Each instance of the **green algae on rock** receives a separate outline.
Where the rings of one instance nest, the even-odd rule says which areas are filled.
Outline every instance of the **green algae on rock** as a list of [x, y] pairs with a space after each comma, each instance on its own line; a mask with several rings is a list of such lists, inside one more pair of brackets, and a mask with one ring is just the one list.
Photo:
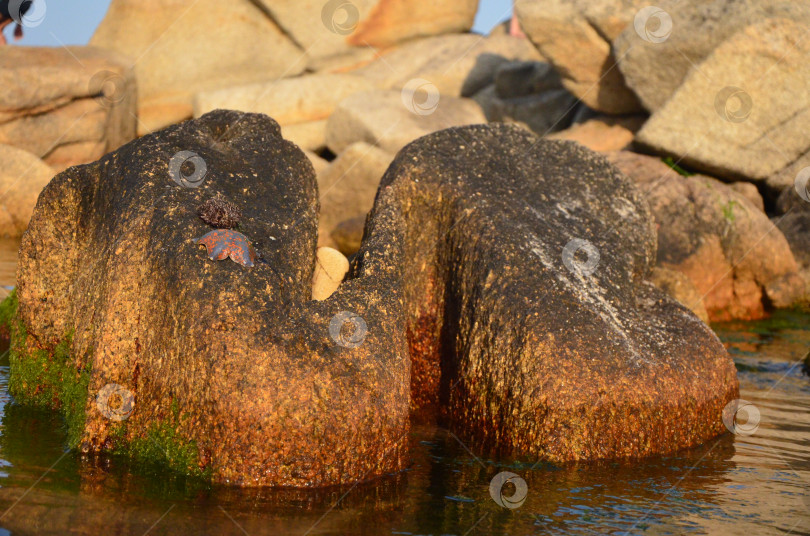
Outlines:
[[[738, 393], [734, 365], [713, 332], [690, 312], [645, 281], [654, 264], [656, 243], [648, 207], [631, 182], [601, 157], [573, 143], [542, 141], [517, 127], [490, 125], [450, 129], [421, 138], [402, 150], [383, 178], [362, 245], [345, 280], [325, 301], [310, 300], [316, 248], [318, 199], [313, 168], [302, 151], [280, 137], [278, 125], [264, 115], [217, 111], [132, 142], [94, 164], [70, 169], [56, 177], [41, 195], [20, 252], [18, 320], [30, 340], [51, 356], [62, 343], [73, 369], [89, 375], [79, 447], [86, 452], [118, 450], [229, 484], [309, 487], [351, 483], [400, 470], [407, 465], [407, 437], [412, 410], [429, 416], [432, 408], [478, 452], [555, 461], [652, 455], [695, 445], [723, 432], [722, 407]], [[191, 238], [207, 231], [194, 209], [213, 195], [223, 195], [243, 209], [240, 229], [250, 236], [260, 259], [250, 271], [232, 263], [210, 263]], [[182, 188], [169, 177], [168, 163], [177, 151], [192, 151], [205, 161], [208, 173], [199, 188]], [[96, 406], [96, 397], [112, 382], [134, 393], [134, 410], [122, 423], [108, 418]], [[28, 345], [19, 360], [37, 359]], [[25, 369], [12, 362], [12, 378]]]
[[11, 339], [9, 358], [11, 368], [14, 372], [9, 379], [9, 391], [19, 403], [57, 409], [63, 414], [67, 428], [68, 444], [73, 449], [78, 445], [83, 430], [85, 419], [85, 407], [90, 377], [90, 368], [75, 367], [70, 351], [72, 332], [68, 332], [58, 343], [49, 349], [41, 348], [29, 337], [26, 327], [17, 314], [18, 302], [16, 289], [0, 304], [0, 324]]

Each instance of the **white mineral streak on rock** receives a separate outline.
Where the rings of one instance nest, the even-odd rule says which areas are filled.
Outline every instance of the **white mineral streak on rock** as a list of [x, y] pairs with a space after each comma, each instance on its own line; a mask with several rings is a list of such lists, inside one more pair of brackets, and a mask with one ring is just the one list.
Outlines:
[[[625, 346], [632, 356], [637, 364], [642, 361], [648, 361], [638, 351], [628, 335], [624, 326], [619, 318], [619, 312], [606, 297], [606, 289], [600, 285], [597, 278], [587, 276], [579, 272], [573, 272], [564, 267], [561, 262], [554, 262], [554, 256], [549, 255], [544, 245], [534, 234], [530, 234], [529, 243], [529, 249], [536, 255], [547, 270], [570, 292], [592, 311], [597, 314], [614, 333], [623, 341]], [[575, 280], [570, 276], [575, 276]]]

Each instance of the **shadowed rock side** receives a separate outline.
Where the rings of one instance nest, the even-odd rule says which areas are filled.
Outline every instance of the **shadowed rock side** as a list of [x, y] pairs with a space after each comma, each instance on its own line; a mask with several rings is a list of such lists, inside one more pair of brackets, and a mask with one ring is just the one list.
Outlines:
[[[451, 428], [468, 438], [474, 451], [553, 460], [650, 455], [694, 445], [722, 432], [721, 409], [738, 391], [733, 363], [713, 333], [690, 312], [644, 281], [655, 259], [655, 235], [646, 203], [630, 183], [601, 157], [572, 143], [542, 141], [514, 126], [475, 126], [447, 130], [421, 138], [404, 149], [385, 175], [349, 278], [325, 301], [309, 301], [317, 234], [317, 192], [313, 169], [303, 152], [280, 138], [278, 125], [265, 116], [218, 111], [132, 142], [94, 164], [72, 168], [56, 177], [42, 194], [20, 252], [18, 320], [12, 320], [11, 392], [20, 400], [71, 409], [64, 396], [41, 400], [56, 369], [81, 402], [74, 444], [86, 452], [121, 449], [236, 485], [318, 486], [353, 482], [405, 468], [409, 412], [439, 404]], [[252, 269], [228, 260], [211, 261], [194, 241], [212, 230], [195, 213], [200, 204], [219, 194], [237, 205], [243, 213], [237, 231], [249, 239], [258, 259]], [[204, 160], [208, 171], [198, 188], [185, 188], [170, 178], [170, 161], [179, 151], [192, 151]], [[125, 420], [113, 420], [98, 402], [115, 382], [134, 394], [134, 410]], [[562, 250], [573, 237], [591, 241], [601, 257], [591, 275], [577, 254], [563, 263]]]
[[[418, 410], [438, 399], [449, 428], [468, 440], [472, 449], [497, 455], [548, 459], [553, 461], [651, 455], [694, 445], [723, 432], [721, 408], [739, 392], [734, 364], [713, 332], [688, 310], [644, 280], [655, 264], [656, 238], [649, 209], [640, 192], [604, 158], [572, 142], [542, 141], [515, 126], [493, 125], [452, 128], [421, 138], [401, 151], [384, 176], [352, 274], [361, 280], [383, 272], [392, 265], [401, 266], [401, 291], [406, 307], [411, 360], [413, 406]], [[565, 265], [562, 252], [573, 238], [589, 241], [600, 259], [591, 274], [593, 256], [585, 260], [576, 255]]]

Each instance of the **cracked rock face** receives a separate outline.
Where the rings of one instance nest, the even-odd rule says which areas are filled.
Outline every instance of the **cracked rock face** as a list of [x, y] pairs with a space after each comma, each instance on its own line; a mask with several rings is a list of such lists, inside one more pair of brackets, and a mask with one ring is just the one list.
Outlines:
[[[805, 24], [810, 20], [810, 7], [803, 2], [794, 2], [787, 0], [713, 0], [704, 2], [671, 2], [654, 12], [654, 19], [647, 22], [647, 28], [654, 31], [654, 24], [667, 23], [667, 27], [658, 32], [659, 39], [642, 39], [632, 23], [612, 42], [618, 68], [623, 74], [628, 86], [633, 90], [647, 111], [654, 112], [664, 106], [694, 69], [703, 70], [701, 63], [719, 46], [737, 32], [751, 25], [767, 19], [786, 19]], [[725, 80], [714, 72], [702, 75], [712, 77], [713, 85], [753, 82], [757, 77], [738, 76], [742, 68], [735, 63], [731, 72], [738, 74], [734, 78]], [[740, 61], [725, 56], [723, 62]], [[743, 55], [751, 53], [746, 50]]]
[[[458, 127], [422, 137], [401, 151], [383, 178], [360, 250], [339, 289], [322, 302], [309, 300], [317, 234], [317, 191], [313, 170], [304, 153], [280, 138], [277, 124], [265, 116], [218, 111], [130, 143], [96, 163], [62, 172], [44, 191], [22, 245], [18, 280], [19, 314], [28, 334], [22, 357], [68, 340], [70, 364], [90, 375], [80, 447], [95, 452], [172, 436], [171, 447], [193, 448], [193, 469], [207, 471], [215, 481], [240, 485], [319, 486], [352, 482], [400, 470], [408, 464], [406, 436], [411, 415], [442, 419], [477, 452], [501, 456], [560, 461], [659, 454], [695, 445], [723, 432], [722, 409], [739, 391], [732, 361], [710, 329], [685, 308], [645, 281], [655, 261], [656, 241], [647, 204], [629, 180], [599, 156], [571, 142], [541, 141], [519, 128], [504, 125]], [[221, 193], [243, 210], [239, 229], [254, 245], [257, 261], [252, 269], [229, 261], [211, 261], [193, 241], [210, 230], [194, 212], [201, 201]], [[171, 158], [180, 151], [192, 151], [204, 161], [207, 172], [196, 187], [184, 187], [169, 176]], [[116, 420], [98, 409], [97, 396], [112, 382], [133, 393], [133, 409], [126, 419]]]

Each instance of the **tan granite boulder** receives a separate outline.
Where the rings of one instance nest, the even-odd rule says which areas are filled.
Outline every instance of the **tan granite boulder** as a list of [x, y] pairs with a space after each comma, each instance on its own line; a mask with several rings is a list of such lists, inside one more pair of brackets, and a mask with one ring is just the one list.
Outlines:
[[[656, 111], [664, 105], [693, 71], [703, 71], [701, 64], [719, 45], [739, 31], [750, 25], [769, 18], [782, 18], [804, 23], [805, 28], [810, 20], [810, 7], [807, 3], [788, 0], [713, 0], [699, 2], [691, 1], [669, 2], [648, 14], [646, 24], [653, 31], [660, 30], [663, 23], [669, 28], [665, 33], [661, 33], [659, 38], [636, 31], [635, 25], [630, 25], [614, 40], [614, 54], [618, 59], [617, 64], [627, 83], [647, 110]], [[718, 84], [722, 81], [709, 72], [703, 72]]]
[[470, 99], [442, 95], [435, 86], [427, 80], [417, 79], [403, 90], [379, 90], [355, 94], [342, 101], [327, 122], [326, 142], [328, 146], [337, 155], [352, 144], [360, 141], [375, 145], [392, 154], [397, 152], [408, 143], [427, 134], [453, 126], [486, 123], [487, 119], [479, 105]]
[[192, 99], [194, 94], [202, 91], [295, 75], [305, 70], [307, 59], [304, 50], [291, 41], [282, 30], [256, 3], [249, 0], [235, 0], [225, 3], [214, 0], [196, 0], [190, 3], [182, 0], [113, 0], [106, 15], [91, 39], [90, 44], [112, 50], [129, 57], [136, 73], [139, 89], [138, 97], [139, 135], [193, 116]]
[[522, 29], [543, 55], [561, 74], [566, 88], [593, 109], [612, 114], [623, 114], [639, 111], [641, 106], [634, 93], [626, 86], [621, 72], [616, 67], [611, 43], [627, 26], [632, 24], [637, 11], [648, 4], [643, 0], [516, 0], [515, 8]]
[[321, 58], [345, 54], [357, 47], [386, 48], [400, 42], [419, 37], [467, 31], [471, 28], [478, 6], [478, 0], [440, 0], [418, 4], [405, 0], [258, 0], [257, 4], [261, 5], [287, 35], [313, 58]]
[[320, 205], [319, 228], [319, 245], [338, 247], [331, 234], [342, 221], [358, 218], [364, 219], [372, 207], [381, 179], [394, 156], [377, 147], [364, 142], [356, 142], [349, 146], [321, 172], [317, 174]]
[[352, 74], [306, 74], [301, 76], [226, 88], [199, 93], [194, 97], [194, 116], [198, 117], [216, 109], [232, 109], [246, 112], [263, 113], [272, 117], [282, 126], [328, 119], [340, 101], [355, 93], [372, 90], [376, 88], [368, 79]]
[[[806, 127], [810, 117], [810, 94], [805, 90], [810, 84], [810, 42], [806, 38], [807, 25], [787, 19], [771, 18], [756, 22], [735, 33], [716, 47], [696, 68], [690, 71], [679, 88], [666, 103], [655, 111], [636, 136], [636, 143], [655, 152], [671, 156], [686, 166], [732, 180], [743, 179], [766, 182], [786, 168], [796, 166], [801, 159], [807, 162], [807, 155], [810, 150], [810, 136]], [[791, 183], [789, 175], [782, 186]]]
[[373, 82], [379, 88], [403, 89], [413, 79], [426, 79], [443, 95], [469, 97], [493, 82], [497, 69], [504, 64], [513, 61], [541, 61], [542, 57], [528, 40], [504, 35], [484, 37], [472, 34], [452, 34], [414, 40], [380, 52], [378, 59], [353, 72]]
[[646, 118], [642, 116], [603, 116], [592, 117], [581, 123], [575, 124], [564, 130], [549, 134], [549, 139], [557, 139], [575, 141], [595, 151], [602, 152], [616, 151], [625, 149], [632, 144], [635, 134], [641, 127]]
[[19, 237], [26, 229], [38, 197], [41, 191], [55, 175], [54, 170], [34, 155], [26, 151], [10, 146], [0, 144], [0, 237]]
[[128, 60], [115, 53], [92, 47], [49, 48], [5, 46], [0, 48], [0, 131], [0, 143], [20, 148], [35, 155], [57, 170], [96, 160], [106, 153], [133, 139], [136, 133], [136, 82]]

